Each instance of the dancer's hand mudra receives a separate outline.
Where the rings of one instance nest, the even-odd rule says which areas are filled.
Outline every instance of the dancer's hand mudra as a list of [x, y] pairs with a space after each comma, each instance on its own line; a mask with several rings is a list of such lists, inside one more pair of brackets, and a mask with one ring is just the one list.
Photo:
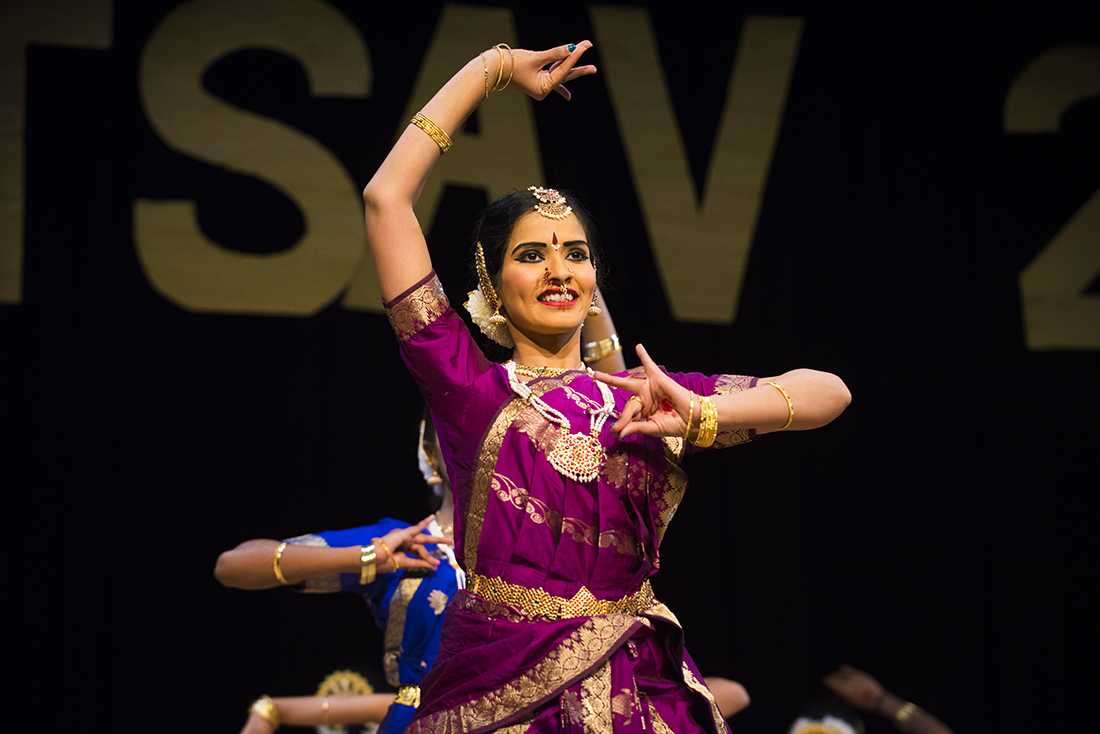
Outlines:
[[[378, 540], [390, 553], [379, 552], [377, 562], [378, 573], [389, 573], [401, 568], [405, 569], [434, 570], [440, 562], [425, 548], [425, 544], [442, 544], [453, 545], [453, 540], [442, 536], [427, 535], [422, 533], [435, 517], [433, 515], [426, 518], [416, 525], [401, 529], [394, 529]], [[419, 558], [408, 557], [405, 552], [415, 553]]]
[[[691, 392], [670, 378], [650, 357], [642, 345], [638, 343], [636, 350], [645, 371], [645, 378], [619, 377], [596, 371], [595, 376], [598, 380], [633, 393], [637, 398], [630, 398], [612, 428], [621, 438], [636, 433], [655, 436], [683, 436], [689, 415]], [[700, 410], [697, 400], [695, 421], [697, 422]]]
[[595, 65], [575, 66], [582, 54], [594, 44], [584, 39], [570, 54], [567, 44], [542, 51], [534, 51], [522, 49], [511, 49], [515, 67], [512, 73], [512, 84], [517, 86], [534, 99], [542, 101], [552, 90], [563, 96], [567, 101], [571, 99], [571, 92], [565, 87], [564, 83], [580, 77], [598, 73]]

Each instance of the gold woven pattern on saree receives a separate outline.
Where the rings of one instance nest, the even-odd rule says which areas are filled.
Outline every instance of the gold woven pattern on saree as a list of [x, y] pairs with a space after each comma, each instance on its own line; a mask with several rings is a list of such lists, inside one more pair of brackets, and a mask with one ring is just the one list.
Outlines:
[[596, 598], [587, 587], [583, 586], [570, 598], [561, 597], [550, 594], [540, 587], [528, 587], [508, 582], [499, 577], [486, 577], [473, 573], [468, 573], [466, 590], [488, 601], [506, 605], [522, 611], [528, 617], [554, 620], [587, 616], [614, 614], [637, 615], [654, 604], [655, 600], [650, 582], [646, 579], [637, 591], [617, 599], [605, 600]]
[[399, 339], [406, 341], [423, 329], [430, 325], [449, 308], [449, 302], [438, 278], [433, 274], [427, 281], [388, 305], [385, 309], [388, 318]]

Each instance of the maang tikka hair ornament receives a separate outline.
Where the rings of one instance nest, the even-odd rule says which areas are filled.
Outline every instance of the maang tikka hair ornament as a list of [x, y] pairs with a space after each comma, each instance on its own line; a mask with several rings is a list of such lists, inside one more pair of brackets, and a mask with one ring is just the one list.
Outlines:
[[476, 245], [475, 262], [479, 283], [478, 287], [468, 293], [468, 298], [464, 305], [476, 325], [489, 339], [506, 348], [511, 348], [515, 346], [506, 326], [507, 320], [500, 312], [501, 303], [493, 285], [487, 269], [483, 247], [479, 240]]
[[538, 203], [534, 205], [534, 210], [544, 217], [557, 220], [561, 220], [568, 216], [572, 211], [565, 197], [555, 189], [531, 186], [527, 189], [532, 192]]

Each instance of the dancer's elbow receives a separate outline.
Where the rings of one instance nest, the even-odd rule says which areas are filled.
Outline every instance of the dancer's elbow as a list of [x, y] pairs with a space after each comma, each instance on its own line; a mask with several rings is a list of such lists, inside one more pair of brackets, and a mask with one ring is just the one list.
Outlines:
[[852, 399], [851, 393], [844, 381], [838, 375], [827, 372], [821, 372], [819, 379], [821, 380], [825, 406], [829, 422], [841, 415], [851, 403]]
[[813, 386], [814, 406], [810, 412], [816, 415], [815, 427], [820, 427], [832, 421], [844, 412], [851, 403], [852, 395], [845, 382], [836, 374], [824, 371], [805, 368], [793, 370], [809, 380]]
[[214, 569], [214, 577], [222, 586], [230, 588], [242, 588], [239, 579], [239, 568], [240, 564], [238, 563], [239, 549], [235, 548], [221, 553], [218, 557]]
[[363, 189], [362, 196], [367, 212], [382, 210], [399, 205], [409, 206], [410, 202], [409, 198], [398, 191], [392, 186], [372, 179]]

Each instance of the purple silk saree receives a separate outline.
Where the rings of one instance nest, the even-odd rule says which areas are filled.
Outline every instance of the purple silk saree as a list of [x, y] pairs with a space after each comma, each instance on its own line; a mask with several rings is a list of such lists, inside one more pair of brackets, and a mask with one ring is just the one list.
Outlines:
[[[385, 307], [399, 339], [401, 355], [429, 404], [454, 493], [456, 553], [474, 582], [455, 596], [446, 613], [439, 657], [421, 685], [421, 705], [408, 731], [413, 734], [492, 731], [663, 732], [704, 731], [723, 734], [728, 730], [697, 668], [683, 647], [681, 627], [672, 612], [651, 597], [647, 580], [658, 571], [660, 541], [687, 487], [679, 462], [682, 452], [698, 450], [678, 439], [630, 436], [620, 441], [606, 424], [600, 437], [608, 454], [598, 479], [583, 484], [560, 475], [545, 458], [561, 431], [511, 391], [504, 367], [486, 359], [448, 302], [434, 271]], [[601, 402], [599, 390], [587, 373], [577, 370], [529, 381], [531, 389], [570, 420], [573, 432], [588, 432], [587, 400]], [[703, 395], [753, 388], [756, 377], [669, 372], [674, 380]], [[754, 438], [751, 430], [720, 433], [715, 446], [731, 446]], [[562, 613], [546, 614], [546, 599], [569, 600]], [[630, 395], [613, 389], [617, 413]]]

